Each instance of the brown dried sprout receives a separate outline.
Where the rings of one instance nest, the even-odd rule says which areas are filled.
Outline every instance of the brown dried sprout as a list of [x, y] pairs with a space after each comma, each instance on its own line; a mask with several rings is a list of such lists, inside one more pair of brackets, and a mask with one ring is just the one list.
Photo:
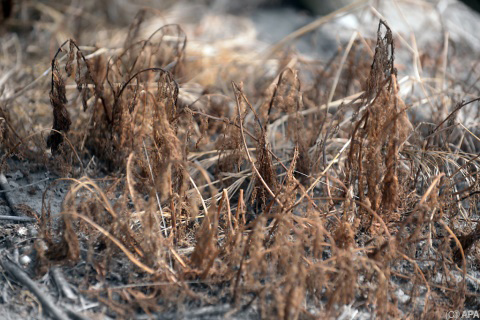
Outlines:
[[[50, 96], [50, 101], [53, 108], [53, 130], [50, 134], [47, 140], [47, 146], [51, 148], [52, 152], [56, 152], [63, 141], [63, 134], [67, 134], [72, 123], [68, 110], [65, 108], [68, 101], [66, 95], [65, 81], [73, 75], [75, 69], [75, 75], [74, 80], [80, 94], [84, 111], [88, 108], [87, 102], [92, 95], [92, 88], [89, 88], [90, 85], [98, 85], [94, 80], [88, 63], [79, 47], [72, 39], [66, 41], [60, 46], [52, 60], [52, 74]], [[63, 72], [59, 69], [58, 62], [60, 56], [68, 42], [69, 45], [65, 70], [65, 79], [62, 75]]]
[[[354, 169], [350, 173], [352, 177], [356, 176], [363, 177], [358, 180], [358, 193], [361, 200], [367, 200], [373, 210], [383, 209], [387, 212], [391, 212], [397, 209], [400, 190], [397, 169], [398, 155], [400, 148], [405, 142], [412, 128], [407, 118], [405, 105], [398, 95], [396, 80], [396, 70], [394, 66], [394, 43], [391, 30], [384, 21], [380, 21], [377, 36], [377, 43], [364, 98], [367, 108], [362, 118], [358, 121], [352, 138], [353, 142], [350, 149], [349, 162], [349, 168]], [[363, 182], [365, 178], [367, 188], [366, 197]], [[383, 37], [381, 31], [382, 26], [387, 29]]]

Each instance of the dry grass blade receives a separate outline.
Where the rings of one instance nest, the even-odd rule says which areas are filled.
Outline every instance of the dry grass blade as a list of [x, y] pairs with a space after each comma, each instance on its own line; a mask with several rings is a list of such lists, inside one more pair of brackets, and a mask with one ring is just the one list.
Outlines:
[[[263, 186], [267, 191], [272, 198], [274, 198], [277, 203], [283, 208], [283, 204], [278, 200], [275, 194], [270, 188], [270, 186], [266, 183], [264, 179], [256, 167], [254, 162], [248, 150], [248, 146], [246, 142], [242, 121], [240, 121], [240, 130], [241, 136], [243, 143], [243, 145], [249, 161], [250, 162], [255, 173], [258, 178], [261, 182]], [[240, 90], [235, 84], [236, 83], [232, 83], [232, 85], [236, 93], [237, 105], [237, 109], [238, 117], [242, 118], [241, 117], [240, 104], [240, 99], [245, 99], [244, 95], [243, 94]]]
[[340, 15], [344, 14], [356, 9], [360, 8], [366, 4], [367, 0], [358, 0], [354, 2], [325, 16], [322, 17], [290, 34], [286, 37], [280, 41], [268, 51], [267, 57], [269, 57], [282, 48], [287, 44], [297, 38], [305, 34], [313, 31], [319, 27], [327, 22], [332, 20]]
[[118, 247], [128, 258], [133, 263], [144, 271], [150, 274], [152, 274], [156, 271], [139, 261], [119, 240], [114, 237], [106, 230], [87, 217], [79, 214], [71, 213], [67, 214], [74, 217], [79, 218], [83, 220], [92, 226], [99, 231], [104, 235]]

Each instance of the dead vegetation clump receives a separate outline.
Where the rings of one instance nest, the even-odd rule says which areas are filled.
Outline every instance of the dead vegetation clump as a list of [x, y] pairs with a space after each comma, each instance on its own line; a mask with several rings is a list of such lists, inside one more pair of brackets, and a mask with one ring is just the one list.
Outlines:
[[[246, 313], [263, 318], [301, 319], [338, 317], [349, 304], [381, 318], [436, 317], [443, 310], [462, 310], [468, 297], [479, 297], [466, 286], [471, 259], [478, 259], [479, 226], [473, 222], [478, 194], [478, 157], [464, 151], [452, 152], [445, 141], [462, 145], [454, 120], [459, 110], [479, 99], [459, 103], [429, 134], [422, 146], [411, 137], [417, 135], [406, 113], [410, 105], [402, 100], [395, 62], [395, 40], [386, 22], [380, 20], [373, 59], [354, 37], [342, 57], [336, 56], [315, 79], [316, 87], [304, 90], [294, 65], [281, 70], [257, 92], [244, 88], [240, 81], [231, 83], [230, 99], [212, 86], [197, 99], [188, 103], [183, 80], [196, 71], [186, 57], [188, 42], [180, 25], [164, 25], [146, 39], [139, 39], [146, 12], [142, 10], [132, 23], [123, 46], [113, 54], [87, 58], [78, 42], [67, 40], [52, 59], [50, 97], [54, 123], [46, 143], [53, 153], [52, 159], [80, 167], [80, 172], [64, 178], [72, 183], [65, 198], [59, 221], [49, 213], [47, 189], [40, 222], [41, 237], [36, 241], [38, 277], [55, 265], [74, 266], [71, 280], [85, 296], [107, 307], [107, 315], [128, 318], [141, 315], [188, 313], [188, 309], [229, 304], [222, 316]], [[84, 161], [95, 158], [109, 177], [105, 179], [94, 178]], [[16, 132], [5, 128], [3, 141], [12, 154], [15, 150], [9, 139]], [[12, 117], [2, 108], [7, 126], [13, 126]], [[368, 76], [351, 80], [352, 75], [363, 74], [369, 63]], [[333, 88], [321, 81], [335, 77]]]

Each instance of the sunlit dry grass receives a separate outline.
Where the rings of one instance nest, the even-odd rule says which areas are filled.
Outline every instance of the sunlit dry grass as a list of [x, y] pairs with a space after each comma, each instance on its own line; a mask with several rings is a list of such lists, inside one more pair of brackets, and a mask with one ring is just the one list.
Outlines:
[[[310, 29], [306, 28], [280, 42], [261, 57], [235, 59], [235, 53], [218, 63], [203, 54], [198, 42], [189, 50], [189, 40], [181, 25], [167, 23], [143, 39], [141, 29], [148, 12], [141, 10], [130, 26], [123, 45], [119, 49], [87, 48], [75, 40], [67, 40], [58, 50], [51, 63], [50, 100], [53, 112], [53, 128], [48, 139], [16, 127], [27, 118], [13, 116], [21, 107], [1, 108], [4, 121], [3, 140], [5, 150], [61, 167], [72, 183], [63, 205], [59, 224], [55, 224], [46, 204], [42, 213], [41, 233], [48, 249], [40, 253], [39, 270], [44, 270], [54, 263], [74, 264], [83, 261], [94, 267], [96, 278], [105, 281], [120, 261], [130, 275], [123, 280], [130, 286], [113, 295], [89, 287], [87, 280], [82, 289], [122, 318], [141, 310], [147, 313], [173, 310], [183, 303], [201, 305], [231, 302], [233, 313], [253, 306], [262, 318], [308, 318], [338, 316], [342, 306], [354, 303], [381, 318], [438, 317], [446, 310], [461, 310], [471, 293], [466, 284], [469, 260], [477, 261], [480, 226], [475, 220], [478, 190], [476, 145], [465, 146], [466, 135], [476, 137], [473, 132], [455, 120], [460, 111], [479, 102], [475, 98], [440, 107], [441, 119], [430, 119], [434, 126], [426, 133], [406, 115], [414, 102], [402, 93], [395, 62], [395, 35], [384, 20], [370, 28], [378, 28], [377, 39], [367, 39], [356, 32], [329, 64], [312, 67], [314, 85], [303, 87], [299, 74], [307, 68], [295, 52], [278, 52], [287, 43]], [[436, 99], [417, 69], [419, 82], [426, 98], [416, 103], [435, 106]], [[398, 290], [406, 280], [412, 304], [399, 303]], [[311, 29], [347, 11], [343, 9], [312, 24]], [[102, 171], [113, 179], [99, 182], [92, 179]], [[420, 62], [417, 47], [410, 47], [416, 64]], [[230, 49], [220, 47], [218, 59]], [[445, 49], [437, 54], [446, 60]], [[44, 155], [48, 146], [52, 155]]]

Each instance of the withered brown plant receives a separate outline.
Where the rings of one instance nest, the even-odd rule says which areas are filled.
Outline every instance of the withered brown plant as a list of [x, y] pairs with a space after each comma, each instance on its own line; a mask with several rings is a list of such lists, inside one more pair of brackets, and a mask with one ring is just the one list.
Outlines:
[[[380, 21], [377, 33], [377, 41], [374, 57], [366, 87], [364, 98], [366, 109], [362, 117], [356, 124], [352, 139], [349, 157], [350, 182], [357, 186], [358, 195], [361, 201], [367, 200], [373, 210], [383, 209], [387, 212], [397, 209], [398, 203], [398, 196], [400, 192], [398, 177], [398, 152], [405, 141], [411, 129], [406, 113], [406, 108], [398, 93], [396, 78], [397, 71], [394, 66], [394, 42], [391, 30], [385, 22]], [[382, 37], [382, 27], [386, 29], [385, 33]], [[363, 187], [365, 179], [367, 190]]]

